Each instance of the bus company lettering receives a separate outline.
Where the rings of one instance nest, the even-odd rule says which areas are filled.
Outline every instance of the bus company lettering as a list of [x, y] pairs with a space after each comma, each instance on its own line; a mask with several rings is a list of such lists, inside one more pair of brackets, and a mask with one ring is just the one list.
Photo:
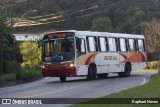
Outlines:
[[117, 56], [104, 56], [104, 60], [117, 60]]

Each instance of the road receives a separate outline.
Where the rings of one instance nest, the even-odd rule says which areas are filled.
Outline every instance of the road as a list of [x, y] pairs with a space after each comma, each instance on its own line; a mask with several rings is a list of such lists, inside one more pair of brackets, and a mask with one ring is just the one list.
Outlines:
[[[0, 98], [95, 98], [100, 97], [114, 93], [134, 87], [145, 84], [146, 83], [150, 80], [151, 75], [155, 74], [154, 73], [148, 72], [132, 72], [130, 77], [118, 77], [118, 75], [116, 74], [109, 74], [108, 78], [104, 79], [99, 79], [92, 81], [86, 81], [86, 77], [73, 77], [67, 78], [67, 81], [65, 82], [60, 82], [59, 78], [49, 78], [51, 77], [44, 78], [40, 80], [30, 83], [23, 84], [15, 86], [0, 88]], [[54, 106], [59, 107], [66, 106], [69, 104], [61, 105], [57, 104]], [[33, 105], [24, 105], [27, 107], [33, 107]], [[44, 107], [54, 107], [51, 105], [47, 105]], [[45, 105], [38, 105], [38, 107], [42, 107]], [[3, 107], [11, 107], [7, 105], [4, 106], [3, 104]], [[16, 107], [18, 107], [21, 105], [16, 105]], [[2, 106], [1, 104], [0, 107]]]

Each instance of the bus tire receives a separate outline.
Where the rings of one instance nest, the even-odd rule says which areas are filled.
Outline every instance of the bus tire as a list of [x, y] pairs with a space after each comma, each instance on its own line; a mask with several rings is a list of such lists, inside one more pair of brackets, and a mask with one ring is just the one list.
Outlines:
[[96, 79], [96, 68], [92, 65], [90, 65], [88, 69], [87, 81], [88, 80], [90, 81]]
[[97, 77], [101, 79], [106, 78], [108, 75], [108, 73], [104, 73], [106, 74], [97, 74]]
[[66, 77], [60, 77], [60, 81], [63, 82], [67, 81], [66, 80]]
[[124, 70], [125, 68], [124, 72], [121, 72], [117, 74], [121, 77], [126, 77], [130, 76], [131, 68], [131, 66], [128, 62], [127, 64], [126, 62], [125, 66]]

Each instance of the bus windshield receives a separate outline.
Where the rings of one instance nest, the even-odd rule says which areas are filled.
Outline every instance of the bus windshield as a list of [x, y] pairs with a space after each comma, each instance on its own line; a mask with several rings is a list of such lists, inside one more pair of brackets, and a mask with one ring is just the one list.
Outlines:
[[55, 63], [60, 62], [73, 60], [75, 57], [75, 49], [74, 42], [74, 38], [60, 38], [56, 39], [52, 39], [48, 41], [44, 41], [43, 44], [43, 58], [42, 58], [44, 62], [50, 62]]

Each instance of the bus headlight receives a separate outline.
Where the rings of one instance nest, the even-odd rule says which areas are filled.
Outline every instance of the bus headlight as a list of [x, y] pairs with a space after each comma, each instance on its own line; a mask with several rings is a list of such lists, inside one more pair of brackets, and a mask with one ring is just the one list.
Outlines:
[[43, 64], [42, 69], [45, 69], [45, 66]]
[[69, 66], [70, 68], [74, 67], [74, 64], [72, 62]]

